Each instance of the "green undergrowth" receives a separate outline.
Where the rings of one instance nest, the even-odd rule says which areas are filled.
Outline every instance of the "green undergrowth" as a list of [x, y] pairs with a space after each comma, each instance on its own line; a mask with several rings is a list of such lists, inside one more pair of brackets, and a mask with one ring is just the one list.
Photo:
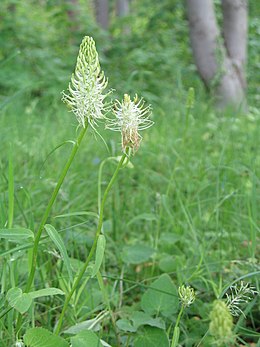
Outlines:
[[[108, 157], [116, 157], [104, 163], [100, 186], [104, 191], [114, 172], [121, 153], [120, 134], [99, 128], [101, 137], [89, 129], [61, 188], [40, 241], [35, 285], [28, 294], [24, 290], [27, 284], [33, 237], [31, 231], [35, 232], [78, 132], [76, 121], [60, 101], [61, 91], [66, 88], [74, 64], [79, 42], [86, 33], [83, 5], [78, 27], [73, 35], [63, 8], [52, 6], [52, 2], [36, 6], [34, 12], [27, 11], [32, 0], [22, 5], [14, 1], [17, 8], [15, 26], [10, 8], [1, 25], [3, 30], [0, 53], [1, 62], [0, 101], [0, 275], [1, 294], [0, 347], [14, 346], [18, 339], [16, 328], [18, 312], [24, 316], [20, 335], [27, 347], [65, 346], [82, 347], [85, 340], [92, 346], [166, 347], [183, 346], [259, 346], [259, 295], [255, 294], [242, 304], [240, 314], [231, 319], [224, 303], [232, 285], [239, 288], [241, 282], [250, 284], [259, 293], [259, 231], [260, 113], [257, 107], [257, 77], [255, 71], [258, 63], [257, 26], [259, 20], [251, 14], [249, 48], [249, 109], [242, 113], [215, 110], [195, 71], [189, 46], [188, 35], [183, 4], [164, 0], [151, 7], [146, 0], [137, 8], [134, 18], [111, 22], [110, 34], [98, 30], [89, 11], [88, 34], [95, 33], [102, 67], [109, 79], [109, 85], [117, 88], [110, 97], [122, 99], [122, 90], [132, 95], [139, 92], [153, 108], [154, 127], [143, 133], [140, 149], [119, 175], [108, 197], [104, 212], [103, 232], [106, 239], [105, 255], [99, 272], [91, 279], [91, 272], [96, 265], [92, 262], [67, 308], [60, 337], [53, 334], [64, 303], [64, 293], [68, 294], [71, 276], [75, 278], [86, 259], [92, 246], [97, 225], [98, 203], [98, 174], [101, 163]], [[225, 339], [214, 326], [220, 327], [223, 321], [214, 325], [216, 307], [226, 314], [226, 327], [233, 330], [229, 341]], [[177, 289], [183, 285], [194, 288], [196, 299], [188, 308], [182, 303]], [[187, 97], [190, 86], [195, 89], [194, 107], [187, 113]], [[20, 229], [18, 238], [6, 234], [7, 228]], [[122, 37], [125, 25], [133, 23], [131, 33]], [[3, 1], [0, 9], [6, 9], [9, 1]]]

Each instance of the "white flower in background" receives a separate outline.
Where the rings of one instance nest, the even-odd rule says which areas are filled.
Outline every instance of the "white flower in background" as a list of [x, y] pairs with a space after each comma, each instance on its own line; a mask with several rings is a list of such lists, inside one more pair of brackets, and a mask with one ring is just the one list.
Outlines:
[[180, 300], [183, 306], [186, 307], [190, 306], [195, 300], [195, 293], [193, 288], [189, 286], [186, 286], [186, 287], [183, 285], [178, 288], [178, 292], [179, 294]]
[[122, 149], [125, 154], [128, 148], [132, 148], [135, 153], [138, 149], [142, 138], [138, 131], [146, 129], [153, 125], [153, 123], [149, 118], [151, 114], [151, 105], [145, 106], [142, 97], [139, 101], [137, 94], [132, 102], [131, 97], [126, 93], [122, 102], [116, 100], [115, 103], [113, 112], [115, 116], [115, 119], [109, 119], [106, 128], [116, 131], [121, 131], [122, 139]]
[[97, 126], [97, 121], [105, 118], [104, 114], [107, 110], [104, 100], [109, 93], [103, 93], [107, 85], [107, 81], [100, 67], [98, 55], [93, 38], [86, 36], [82, 41], [80, 47], [74, 74], [72, 74], [71, 81], [68, 88], [69, 95], [63, 92], [62, 102], [63, 100], [75, 115], [80, 125], [85, 127], [87, 121], [93, 129]]

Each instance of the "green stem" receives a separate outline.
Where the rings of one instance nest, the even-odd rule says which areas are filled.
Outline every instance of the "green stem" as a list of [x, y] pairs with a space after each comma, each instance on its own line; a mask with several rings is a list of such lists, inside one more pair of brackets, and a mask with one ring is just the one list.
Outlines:
[[93, 256], [96, 249], [98, 239], [102, 229], [103, 221], [104, 208], [105, 204], [108, 194], [112, 187], [117, 177], [118, 173], [124, 162], [126, 157], [126, 154], [124, 154], [119, 162], [115, 171], [104, 193], [103, 199], [100, 208], [99, 219], [94, 241], [87, 258], [77, 277], [71, 290], [66, 298], [58, 323], [54, 331], [55, 334], [58, 335], [61, 329], [64, 316], [68, 306], [71, 298], [78, 286]]
[[179, 323], [184, 310], [184, 306], [182, 304], [181, 309], [178, 315], [176, 322], [175, 327], [179, 326]]
[[[55, 201], [61, 186], [71, 165], [80, 145], [85, 134], [87, 130], [88, 124], [81, 130], [77, 139], [77, 140], [72, 149], [69, 157], [61, 173], [55, 188], [52, 194], [44, 214], [41, 221], [38, 229], [35, 236], [31, 264], [29, 277], [27, 283], [25, 290], [25, 294], [29, 292], [32, 286], [34, 279], [37, 263], [37, 258], [38, 248], [44, 226], [48, 218], [53, 205]], [[19, 315], [17, 322], [17, 331], [21, 328], [21, 315]]]
[[[184, 304], [183, 306], [182, 304], [181, 309], [178, 315], [174, 329], [173, 339], [172, 340], [171, 347], [174, 347], [178, 345], [179, 335], [179, 326], [180, 320], [184, 310]], [[177, 332], [177, 337], [176, 335]]]

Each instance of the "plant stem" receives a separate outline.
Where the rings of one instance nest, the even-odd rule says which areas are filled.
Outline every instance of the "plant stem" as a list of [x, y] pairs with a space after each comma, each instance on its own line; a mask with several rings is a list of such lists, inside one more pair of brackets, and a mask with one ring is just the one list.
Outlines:
[[66, 298], [61, 314], [59, 318], [58, 323], [54, 331], [55, 334], [58, 335], [61, 329], [64, 316], [68, 306], [71, 298], [78, 286], [93, 256], [96, 249], [98, 238], [101, 232], [103, 223], [103, 216], [105, 203], [109, 192], [111, 189], [117, 177], [118, 173], [124, 162], [126, 157], [125, 153], [121, 158], [120, 162], [119, 162], [115, 171], [104, 193], [103, 199], [100, 207], [99, 218], [97, 229], [95, 235], [94, 241], [87, 258], [77, 277], [71, 290]]
[[[76, 141], [72, 149], [69, 157], [61, 173], [55, 188], [52, 194], [44, 214], [42, 218], [38, 229], [35, 236], [33, 248], [32, 258], [29, 277], [27, 283], [24, 293], [28, 293], [32, 286], [34, 279], [37, 263], [37, 258], [38, 248], [43, 229], [46, 222], [48, 218], [53, 205], [55, 201], [61, 186], [71, 165], [74, 158], [76, 154], [89, 125], [87, 123], [83, 129], [80, 132]], [[17, 322], [17, 331], [19, 331], [21, 326], [21, 315], [19, 315]]]
[[182, 304], [181, 309], [178, 315], [174, 329], [174, 332], [172, 340], [171, 347], [174, 347], [178, 345], [179, 339], [179, 326], [180, 320], [184, 310], [184, 304], [183, 306]]

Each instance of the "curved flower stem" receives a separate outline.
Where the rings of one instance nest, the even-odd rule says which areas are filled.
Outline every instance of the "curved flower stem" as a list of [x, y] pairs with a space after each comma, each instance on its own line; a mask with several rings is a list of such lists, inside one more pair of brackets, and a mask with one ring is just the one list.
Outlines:
[[97, 228], [94, 241], [87, 258], [76, 279], [73, 286], [66, 299], [64, 303], [64, 305], [56, 327], [54, 331], [54, 333], [58, 335], [61, 329], [64, 316], [68, 306], [71, 298], [78, 286], [93, 256], [96, 249], [98, 239], [102, 229], [103, 221], [103, 216], [105, 203], [109, 192], [111, 189], [117, 177], [119, 171], [121, 167], [122, 167], [126, 157], [126, 154], [123, 154], [111, 179], [104, 193], [103, 199], [100, 208], [98, 225]]
[[[61, 186], [71, 165], [74, 158], [76, 154], [89, 125], [87, 123], [83, 129], [80, 132], [76, 141], [72, 149], [69, 157], [61, 173], [55, 188], [52, 194], [44, 214], [42, 218], [38, 229], [35, 236], [33, 248], [32, 258], [29, 277], [25, 289], [25, 293], [29, 292], [32, 286], [34, 279], [37, 263], [37, 258], [38, 248], [43, 229], [46, 222], [48, 218], [53, 205], [55, 201]], [[19, 314], [17, 322], [17, 331], [19, 331], [21, 326], [21, 314]]]

